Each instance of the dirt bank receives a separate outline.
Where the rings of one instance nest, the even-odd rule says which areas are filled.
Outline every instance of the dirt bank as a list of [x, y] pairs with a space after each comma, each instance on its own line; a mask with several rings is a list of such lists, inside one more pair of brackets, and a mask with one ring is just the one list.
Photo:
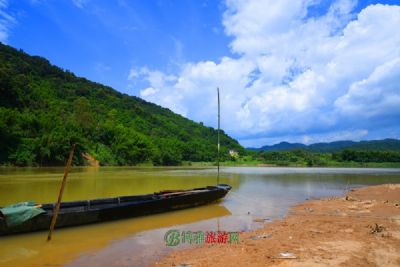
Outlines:
[[155, 263], [155, 266], [400, 266], [400, 185], [381, 185], [357, 189], [350, 192], [345, 196], [318, 200], [311, 200], [293, 207], [284, 219], [265, 224], [263, 229], [252, 232], [240, 233], [240, 243], [231, 245], [223, 244], [209, 245], [176, 251]]

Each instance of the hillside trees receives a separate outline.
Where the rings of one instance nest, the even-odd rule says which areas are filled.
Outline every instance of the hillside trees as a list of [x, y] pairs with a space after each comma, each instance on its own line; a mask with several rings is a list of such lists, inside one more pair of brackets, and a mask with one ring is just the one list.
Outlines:
[[[109, 87], [77, 77], [72, 72], [63, 70], [50, 64], [45, 58], [32, 56], [0, 43], [0, 165], [8, 164], [22, 166], [44, 166], [63, 165], [72, 143], [77, 143], [74, 164], [84, 164], [82, 152], [90, 153], [104, 165], [133, 165], [141, 163], [152, 163], [158, 165], [176, 165], [184, 161], [216, 161], [217, 131], [192, 121], [154, 104], [149, 103], [139, 98], [120, 93]], [[221, 132], [222, 156], [227, 157], [228, 149], [234, 149], [243, 154], [245, 150], [237, 141]]]

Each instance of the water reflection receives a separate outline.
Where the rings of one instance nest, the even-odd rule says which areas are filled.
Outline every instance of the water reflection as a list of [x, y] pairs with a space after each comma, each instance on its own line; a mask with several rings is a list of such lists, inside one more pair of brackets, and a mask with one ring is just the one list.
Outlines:
[[[134, 234], [139, 232], [166, 227], [173, 227], [177, 225], [186, 224], [205, 220], [206, 222], [213, 218], [227, 216], [231, 214], [225, 207], [218, 204], [213, 204], [205, 206], [199, 207], [182, 211], [178, 211], [137, 218], [109, 222], [98, 224], [70, 228], [58, 229], [55, 231], [52, 242], [46, 242], [47, 232], [40, 232], [10, 236], [0, 237], [0, 266], [28, 266], [61, 265], [78, 254], [103, 247], [111, 241], [134, 236]], [[159, 244], [159, 248], [166, 248], [162, 246], [163, 234], [156, 239], [152, 240], [138, 236], [141, 241], [150, 241]], [[132, 244], [128, 249], [136, 248]]]

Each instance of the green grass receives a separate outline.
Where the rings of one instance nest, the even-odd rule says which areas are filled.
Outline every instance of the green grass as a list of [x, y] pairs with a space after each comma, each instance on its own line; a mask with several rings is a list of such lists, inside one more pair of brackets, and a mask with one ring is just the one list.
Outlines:
[[[340, 162], [331, 160], [327, 161], [320, 162], [319, 164], [314, 164], [313, 166], [309, 166], [306, 162], [302, 161], [298, 162], [278, 161], [271, 161], [267, 162], [255, 159], [249, 158], [243, 157], [245, 158], [240, 158], [234, 161], [224, 161], [220, 162], [220, 166], [224, 166], [229, 167], [234, 166], [243, 167], [247, 166], [252, 167], [331, 167], [354, 168], [400, 168], [400, 163], [392, 162], [384, 162], [380, 163], [376, 162], [363, 163], [355, 162]], [[215, 166], [218, 164], [215, 162], [185, 162], [181, 165], [185, 166], [202, 167], [208, 167]]]

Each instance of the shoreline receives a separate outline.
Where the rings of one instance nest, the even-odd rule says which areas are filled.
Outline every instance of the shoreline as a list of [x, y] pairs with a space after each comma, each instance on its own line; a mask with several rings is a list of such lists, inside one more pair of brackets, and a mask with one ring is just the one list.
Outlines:
[[[335, 165], [315, 166], [293, 165], [287, 165], [265, 164], [225, 164], [221, 163], [220, 167], [243, 167], [266, 168], [288, 168], [311, 169], [327, 169], [331, 168], [338, 169], [400, 169], [400, 164], [388, 165], [358, 165]], [[155, 168], [153, 169], [162, 168], [194, 168], [192, 169], [201, 168], [217, 168], [217, 165], [210, 163], [197, 163], [190, 165], [167, 165], [163, 166], [159, 165], [124, 165], [120, 166], [102, 165], [97, 166], [83, 165], [73, 165], [71, 169], [72, 170], [75, 168], [89, 168], [93, 169], [100, 168]], [[16, 169], [33, 169], [37, 170], [42, 169], [64, 169], [65, 166], [20, 166], [4, 165], [0, 165], [0, 170], [9, 169], [7, 170]]]
[[400, 184], [386, 184], [382, 185], [363, 187], [350, 190], [345, 196], [308, 200], [292, 207], [284, 218], [265, 224], [262, 228], [254, 231], [240, 233], [240, 244], [205, 244], [199, 247], [176, 250], [153, 263], [153, 266], [341, 266], [400, 266]]
[[[238, 160], [234, 161], [220, 161], [220, 167], [266, 167], [277, 168], [281, 167], [288, 168], [360, 168], [364, 169], [375, 168], [383, 169], [385, 168], [400, 169], [400, 162], [365, 162], [343, 161], [342, 162], [336, 161], [327, 162], [323, 164], [315, 164], [311, 166], [308, 165], [303, 162], [295, 162], [289, 163], [285, 161], [279, 162], [268, 162], [257, 160]], [[198, 162], [190, 161], [183, 161], [177, 165], [155, 165], [149, 162], [145, 163], [141, 163], [134, 165], [102, 165], [99, 161], [94, 164], [89, 164], [91, 163], [80, 165], [72, 165], [76, 168], [87, 167], [97, 168], [112, 167], [122, 167], [145, 168], [177, 168], [181, 167], [200, 168], [206, 168], [217, 167], [217, 162], [209, 161], [211, 162], [202, 161]], [[29, 165], [23, 166], [8, 164], [0, 164], [0, 169], [26, 169], [30, 168], [34, 169], [49, 168], [64, 168], [64, 165], [57, 165], [53, 166], [45, 165]]]

